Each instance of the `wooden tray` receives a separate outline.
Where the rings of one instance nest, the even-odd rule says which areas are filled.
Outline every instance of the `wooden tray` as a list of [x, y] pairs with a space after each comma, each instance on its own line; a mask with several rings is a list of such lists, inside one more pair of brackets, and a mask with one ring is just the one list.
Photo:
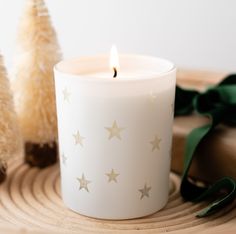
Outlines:
[[178, 190], [180, 181], [179, 177], [174, 174], [170, 174], [170, 197], [167, 206], [161, 211], [153, 215], [138, 219], [119, 221], [110, 221], [94, 219], [79, 215], [68, 209], [64, 205], [60, 196], [60, 185], [59, 166], [57, 165], [41, 170], [34, 168], [30, 168], [21, 162], [23, 161], [19, 159], [9, 162], [8, 177], [5, 183], [0, 186], [0, 234], [7, 234], [17, 233], [26, 234], [30, 234], [77, 233], [89, 233], [121, 233], [138, 234], [143, 233], [147, 234], [168, 232], [175, 233], [199, 233], [201, 230], [204, 233], [226, 233], [230, 233], [230, 230], [236, 230], [236, 209], [234, 209], [235, 204], [232, 204], [220, 213], [211, 217], [199, 219], [195, 218], [195, 214], [205, 206], [205, 203], [194, 204], [187, 202], [183, 202]]

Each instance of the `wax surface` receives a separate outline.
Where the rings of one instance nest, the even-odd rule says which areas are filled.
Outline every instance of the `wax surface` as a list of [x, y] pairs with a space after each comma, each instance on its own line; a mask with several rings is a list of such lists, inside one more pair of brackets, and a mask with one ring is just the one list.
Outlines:
[[[123, 80], [137, 80], [144, 79], [144, 80], [152, 78], [158, 79], [160, 77], [164, 74], [169, 72], [175, 68], [173, 64], [167, 60], [153, 57], [141, 56], [124, 55], [120, 55], [120, 65], [118, 69], [118, 77]], [[74, 75], [78, 78], [80, 77], [81, 79], [85, 78], [93, 80], [97, 78], [108, 81], [112, 78], [114, 73], [112, 69], [109, 69], [109, 56], [99, 56], [99, 59], [96, 57], [76, 59], [66, 60], [61, 62], [56, 65], [56, 69], [62, 73]]]
[[100, 79], [116, 79], [129, 80], [134, 79], [132, 80], [137, 80], [137, 78], [141, 78], [145, 79], [145, 77], [155, 76], [155, 74], [154, 72], [142, 70], [141, 69], [134, 72], [130, 71], [128, 72], [124, 72], [118, 71], [116, 77], [113, 77], [114, 73], [115, 72], [111, 70], [106, 72], [100, 72], [88, 73], [84, 74], [84, 77], [92, 77]]

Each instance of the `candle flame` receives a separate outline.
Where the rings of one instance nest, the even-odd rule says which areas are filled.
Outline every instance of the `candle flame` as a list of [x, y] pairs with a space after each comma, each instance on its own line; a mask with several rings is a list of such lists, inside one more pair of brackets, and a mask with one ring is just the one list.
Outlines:
[[113, 75], [114, 79], [117, 75], [117, 71], [119, 67], [119, 60], [118, 53], [117, 49], [115, 45], [113, 45], [111, 49], [110, 56], [110, 67], [114, 72], [114, 77]]

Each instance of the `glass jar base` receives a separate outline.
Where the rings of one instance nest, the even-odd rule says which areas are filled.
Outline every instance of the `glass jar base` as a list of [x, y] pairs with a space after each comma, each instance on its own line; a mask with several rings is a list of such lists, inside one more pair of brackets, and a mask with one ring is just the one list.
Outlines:
[[109, 211], [104, 209], [99, 211], [94, 209], [94, 211], [93, 212], [84, 210], [77, 209], [73, 206], [64, 202], [66, 206], [67, 207], [74, 212], [80, 215], [86, 216], [86, 217], [90, 218], [106, 220], [122, 220], [135, 219], [142, 218], [147, 216], [152, 215], [161, 210], [165, 207], [168, 201], [168, 198], [164, 201], [158, 205], [155, 209], [146, 210], [141, 212], [124, 212], [123, 214], [120, 212], [116, 214], [116, 211], [111, 209], [110, 210], [110, 214]]

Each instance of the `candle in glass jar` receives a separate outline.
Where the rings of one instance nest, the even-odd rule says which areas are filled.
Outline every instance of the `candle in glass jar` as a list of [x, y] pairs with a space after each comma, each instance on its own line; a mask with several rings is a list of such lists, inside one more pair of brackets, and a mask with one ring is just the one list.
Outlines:
[[61, 62], [55, 66], [55, 79], [58, 123], [59, 143], [61, 163], [62, 194], [65, 204], [75, 211], [88, 216], [107, 219], [124, 219], [140, 217], [153, 213], [162, 208], [168, 201], [171, 142], [172, 138], [173, 106], [174, 101], [176, 68], [172, 63], [166, 60], [158, 58], [138, 55], [119, 55], [119, 63], [109, 67], [109, 56], [98, 56], [67, 60]]

